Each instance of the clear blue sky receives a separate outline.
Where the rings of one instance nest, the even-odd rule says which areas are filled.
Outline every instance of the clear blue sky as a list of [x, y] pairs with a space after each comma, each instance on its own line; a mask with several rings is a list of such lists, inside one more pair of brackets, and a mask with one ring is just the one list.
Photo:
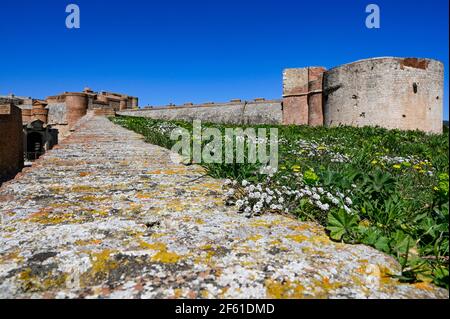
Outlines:
[[[111, 90], [139, 96], [141, 105], [160, 105], [170, 103], [226, 101], [232, 98], [252, 99], [256, 97], [277, 98], [281, 96], [281, 76], [283, 68], [316, 65], [331, 67], [363, 58], [379, 56], [410, 56], [436, 58], [446, 64], [445, 116], [448, 120], [448, 75], [449, 35], [448, 0], [381, 0], [247, 1], [243, 0], [159, 1], [129, 0], [125, 1], [89, 0], [0, 0], [0, 94], [14, 93], [20, 95], [44, 97], [65, 91], [79, 91], [87, 85], [96, 90]], [[365, 6], [370, 3], [377, 3], [381, 9], [381, 29], [371, 31], [365, 27]], [[70, 3], [79, 4], [81, 11], [81, 30], [68, 30], [65, 26], [65, 6]]]

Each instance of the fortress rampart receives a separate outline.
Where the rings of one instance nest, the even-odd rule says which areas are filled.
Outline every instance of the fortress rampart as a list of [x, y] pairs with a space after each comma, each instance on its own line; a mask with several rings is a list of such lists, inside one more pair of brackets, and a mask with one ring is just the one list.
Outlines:
[[362, 60], [327, 70], [323, 67], [310, 67], [285, 69], [283, 73], [283, 99], [267, 101], [259, 99], [249, 102], [234, 100], [228, 103], [208, 103], [195, 105], [188, 103], [178, 106], [152, 107], [136, 110], [119, 110], [118, 115], [142, 116], [156, 119], [173, 120], [188, 120], [198, 119], [208, 122], [239, 124], [271, 124], [325, 126], [347, 125], [352, 126], [377, 126], [390, 129], [419, 130], [431, 133], [443, 133], [443, 97], [444, 67], [441, 62], [430, 59], [385, 57]]
[[147, 107], [143, 109], [122, 111], [117, 113], [121, 115], [139, 116], [156, 119], [171, 120], [180, 120], [191, 121], [195, 119], [213, 123], [244, 124], [278, 124], [282, 122], [282, 100], [272, 100], [256, 99], [252, 101], [233, 100], [226, 103], [207, 103], [194, 105], [190, 102], [180, 106], [171, 106], [156, 108]]

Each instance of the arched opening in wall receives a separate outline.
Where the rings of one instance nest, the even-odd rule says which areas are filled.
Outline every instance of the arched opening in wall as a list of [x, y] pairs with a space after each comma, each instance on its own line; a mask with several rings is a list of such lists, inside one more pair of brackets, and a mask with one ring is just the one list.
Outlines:
[[27, 143], [26, 156], [28, 160], [35, 160], [39, 158], [43, 153], [44, 155], [44, 145], [43, 138], [42, 134], [36, 132], [32, 132], [27, 135]]
[[413, 85], [413, 90], [414, 94], [417, 94], [418, 90], [418, 84], [414, 82]]

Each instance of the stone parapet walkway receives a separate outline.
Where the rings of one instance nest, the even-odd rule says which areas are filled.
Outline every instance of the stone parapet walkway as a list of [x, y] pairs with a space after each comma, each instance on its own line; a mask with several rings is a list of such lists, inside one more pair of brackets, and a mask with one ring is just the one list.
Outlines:
[[0, 298], [271, 298], [448, 298], [448, 291], [425, 284], [408, 285], [399, 283], [387, 274], [399, 272], [399, 266], [392, 258], [366, 246], [355, 246], [332, 242], [320, 226], [277, 215], [267, 215], [250, 219], [236, 213], [234, 208], [224, 206], [222, 198], [222, 181], [206, 177], [201, 167], [172, 164], [169, 150], [145, 143], [140, 135], [117, 126], [103, 117], [92, 117], [83, 123], [77, 131], [0, 190]]

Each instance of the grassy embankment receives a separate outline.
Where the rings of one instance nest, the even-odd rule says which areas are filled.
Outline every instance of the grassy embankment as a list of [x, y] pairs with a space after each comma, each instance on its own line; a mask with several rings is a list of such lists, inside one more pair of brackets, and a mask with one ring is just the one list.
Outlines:
[[[429, 135], [419, 132], [407, 132], [377, 128], [356, 128], [352, 127], [318, 128], [299, 126], [279, 126], [279, 171], [271, 176], [259, 174], [259, 166], [254, 164], [202, 164], [212, 177], [231, 179], [227, 186], [227, 203], [236, 205], [239, 211], [249, 216], [270, 212], [274, 213], [287, 211], [302, 220], [313, 220], [325, 226], [333, 240], [350, 243], [363, 243], [396, 257], [402, 266], [403, 274], [400, 279], [408, 282], [421, 281], [432, 282], [448, 289], [449, 223], [449, 138], [448, 129], [444, 135]], [[144, 135], [149, 143], [171, 148], [175, 142], [170, 139], [170, 133], [178, 126], [192, 131], [192, 123], [163, 121], [129, 117], [117, 117], [111, 121]], [[203, 127], [217, 127], [224, 134], [224, 125], [202, 123]]]

